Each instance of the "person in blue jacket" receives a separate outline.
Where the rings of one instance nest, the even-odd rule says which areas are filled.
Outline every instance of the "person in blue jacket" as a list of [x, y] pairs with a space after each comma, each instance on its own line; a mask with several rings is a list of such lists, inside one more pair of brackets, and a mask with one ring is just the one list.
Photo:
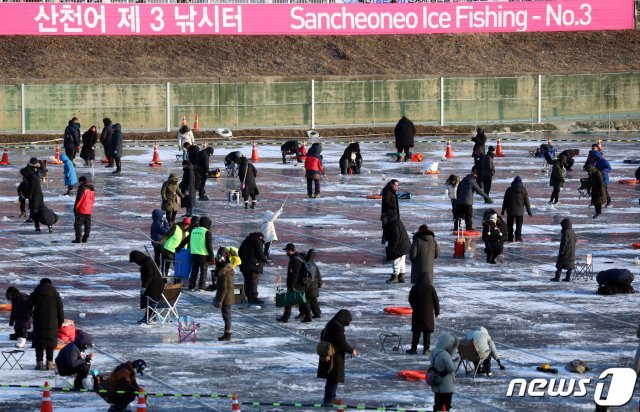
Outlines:
[[169, 231], [170, 227], [168, 222], [164, 218], [165, 215], [163, 211], [159, 209], [155, 209], [152, 213], [152, 223], [150, 227], [150, 238], [152, 242], [154, 250], [154, 260], [159, 267], [160, 263], [160, 254], [162, 250], [162, 246], [160, 242], [165, 234]]
[[66, 345], [59, 353], [55, 360], [56, 365], [58, 372], [61, 376], [71, 376], [75, 375], [74, 386], [76, 390], [84, 389], [83, 384], [83, 380], [87, 377], [90, 370], [90, 365], [93, 354], [84, 354], [88, 348], [93, 346], [92, 338], [90, 334], [79, 330], [74, 341]]
[[61, 154], [59, 158], [63, 161], [64, 167], [64, 183], [66, 187], [67, 185], [68, 191], [63, 195], [71, 195], [75, 185], [78, 183], [78, 180], [74, 166], [70, 158], [65, 154]]

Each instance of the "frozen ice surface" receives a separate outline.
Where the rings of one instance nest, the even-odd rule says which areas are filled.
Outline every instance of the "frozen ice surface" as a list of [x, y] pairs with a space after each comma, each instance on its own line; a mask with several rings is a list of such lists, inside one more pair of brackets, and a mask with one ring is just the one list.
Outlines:
[[[640, 251], [629, 246], [640, 240], [639, 186], [618, 184], [617, 179], [632, 177], [637, 165], [622, 164], [623, 159], [640, 157], [638, 142], [603, 142], [605, 153], [613, 166], [610, 188], [613, 203], [599, 220], [593, 220], [588, 198], [579, 199], [577, 190], [586, 154], [595, 136], [579, 136], [580, 142], [564, 142], [577, 136], [553, 136], [558, 149], [579, 148], [581, 152], [555, 207], [547, 205], [551, 189], [542, 159], [528, 158], [528, 152], [547, 140], [526, 135], [503, 135], [504, 158], [495, 158], [496, 173], [491, 194], [496, 203], [487, 206], [476, 196], [474, 223], [477, 228], [486, 206], [500, 209], [504, 192], [516, 174], [522, 177], [529, 193], [534, 217], [524, 217], [523, 243], [506, 244], [503, 263], [487, 266], [480, 239], [471, 239], [465, 259], [454, 259], [450, 201], [443, 199], [445, 179], [452, 173], [463, 177], [472, 166], [471, 141], [453, 142], [454, 160], [440, 160], [447, 146], [437, 138], [422, 138], [415, 148], [428, 161], [439, 160], [440, 175], [421, 175], [422, 164], [393, 162], [385, 153], [395, 151], [393, 144], [361, 143], [365, 165], [361, 175], [339, 176], [338, 162], [346, 143], [323, 143], [324, 164], [328, 172], [319, 199], [307, 199], [303, 165], [281, 162], [279, 144], [259, 144], [258, 181], [260, 193], [257, 211], [226, 202], [227, 192], [241, 186], [238, 178], [209, 179], [207, 189], [211, 201], [197, 203], [196, 213], [213, 218], [214, 247], [239, 244], [249, 232], [259, 230], [264, 209], [276, 210], [288, 195], [282, 216], [276, 223], [279, 240], [272, 247], [274, 263], [261, 277], [260, 294], [266, 301], [260, 310], [237, 304], [233, 312], [233, 341], [221, 343], [216, 338], [224, 333], [220, 311], [212, 306], [212, 292], [183, 293], [178, 312], [194, 316], [199, 324], [196, 344], [178, 343], [177, 325], [140, 325], [138, 267], [128, 262], [129, 251], [147, 246], [151, 211], [160, 207], [160, 187], [171, 171], [181, 174], [175, 148], [159, 147], [163, 168], [148, 168], [152, 147], [125, 148], [122, 176], [111, 176], [111, 169], [78, 167], [78, 175], [93, 173], [98, 195], [89, 244], [73, 245], [73, 197], [63, 196], [62, 167], [50, 165], [50, 181], [44, 189], [46, 203], [61, 216], [52, 233], [33, 234], [33, 226], [18, 218], [16, 189], [20, 168], [31, 156], [50, 157], [49, 150], [34, 150], [21, 156], [11, 152], [12, 166], [0, 168], [1, 263], [0, 290], [12, 284], [29, 293], [43, 276], [51, 278], [63, 297], [66, 317], [95, 336], [95, 367], [105, 374], [122, 361], [144, 358], [150, 368], [139, 381], [148, 393], [238, 394], [243, 410], [318, 410], [312, 407], [270, 407], [271, 402], [315, 404], [322, 401], [324, 381], [316, 378], [315, 345], [325, 324], [339, 308], [349, 308], [355, 317], [347, 332], [348, 340], [358, 348], [360, 356], [346, 361], [346, 384], [339, 385], [338, 394], [348, 405], [395, 406], [432, 409], [433, 395], [424, 382], [408, 382], [395, 377], [401, 369], [427, 369], [427, 358], [380, 348], [380, 333], [399, 333], [405, 350], [411, 340], [411, 317], [383, 314], [384, 306], [406, 306], [410, 283], [391, 285], [384, 283], [391, 273], [381, 244], [380, 201], [366, 199], [367, 194], [378, 193], [389, 179], [398, 178], [401, 190], [414, 193], [413, 199], [400, 201], [400, 215], [410, 233], [426, 222], [434, 230], [442, 252], [435, 266], [435, 283], [442, 306], [432, 341], [432, 350], [441, 332], [461, 337], [478, 324], [489, 328], [507, 370], [473, 380], [459, 372], [453, 406], [460, 411], [530, 410], [593, 411], [593, 384], [585, 397], [510, 398], [505, 395], [511, 378], [575, 378], [563, 366], [574, 358], [586, 361], [595, 369], [585, 375], [594, 382], [605, 368], [630, 366], [637, 344], [635, 333], [640, 312], [637, 295], [598, 296], [595, 282], [552, 283], [562, 217], [572, 217], [578, 240], [577, 259], [592, 252], [596, 271], [617, 267], [628, 268], [637, 276]], [[319, 294], [323, 317], [305, 325], [292, 318], [286, 325], [274, 321], [283, 311], [273, 305], [277, 279], [286, 277], [287, 258], [281, 248], [291, 241], [302, 251], [315, 247], [324, 283]], [[195, 398], [149, 397], [151, 411], [200, 410], [230, 411], [230, 399]], [[42, 385], [46, 381], [59, 387], [52, 372], [34, 371], [34, 351], [29, 348], [21, 362], [25, 370], [1, 370], [0, 384]], [[0, 411], [36, 410], [41, 402], [40, 390], [0, 387]], [[55, 411], [104, 411], [109, 406], [94, 394], [52, 393]], [[216, 145], [211, 166], [224, 169], [223, 157], [234, 149], [251, 156], [251, 143]], [[0, 312], [0, 345], [4, 350], [14, 347], [8, 340], [8, 312]], [[561, 371], [556, 377], [535, 371], [540, 363], [549, 363]], [[618, 410], [637, 410], [633, 403]], [[495, 145], [494, 134], [486, 145]]]

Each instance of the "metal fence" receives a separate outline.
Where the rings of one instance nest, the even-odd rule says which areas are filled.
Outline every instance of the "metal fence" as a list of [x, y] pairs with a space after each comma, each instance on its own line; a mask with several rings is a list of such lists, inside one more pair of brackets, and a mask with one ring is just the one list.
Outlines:
[[211, 83], [99, 84], [25, 84], [0, 86], [0, 131], [7, 133], [45, 133], [63, 130], [71, 116], [77, 116], [85, 126], [100, 125], [102, 117], [109, 117], [129, 131], [177, 130], [184, 115], [191, 124], [197, 113], [201, 129], [210, 130], [220, 127], [236, 129], [267, 128], [301, 128], [394, 125], [403, 114], [419, 124], [445, 125], [452, 124], [523, 123], [556, 122], [560, 120], [613, 120], [640, 117], [640, 72], [605, 74], [496, 77], [441, 77], [400, 80], [315, 80], [291, 82]]

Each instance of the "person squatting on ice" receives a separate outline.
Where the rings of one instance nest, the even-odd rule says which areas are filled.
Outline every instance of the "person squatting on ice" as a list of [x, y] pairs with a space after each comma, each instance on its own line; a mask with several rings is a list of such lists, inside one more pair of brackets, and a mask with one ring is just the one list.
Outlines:
[[55, 360], [58, 372], [62, 376], [71, 376], [75, 375], [74, 384], [74, 389], [77, 390], [85, 389], [83, 383], [84, 379], [88, 376], [90, 370], [90, 366], [93, 354], [86, 354], [85, 351], [89, 348], [93, 346], [92, 336], [88, 333], [80, 330], [76, 335], [75, 340], [62, 348]]
[[297, 163], [302, 163], [303, 161], [301, 155], [299, 142], [296, 140], [290, 140], [281, 145], [281, 149], [282, 159], [283, 164], [287, 164], [286, 156], [291, 155], [295, 155]]
[[17, 340], [15, 347], [21, 349], [25, 347], [28, 335], [28, 331], [31, 327], [32, 319], [32, 314], [28, 304], [29, 296], [25, 293], [20, 292], [15, 286], [9, 286], [6, 291], [6, 298], [11, 304], [11, 311], [9, 319], [9, 326], [14, 328], [14, 333], [9, 335], [9, 340]]
[[161, 208], [166, 214], [166, 218], [170, 226], [173, 225], [180, 205], [177, 198], [181, 199], [185, 196], [178, 186], [179, 178], [176, 173], [171, 173], [166, 181], [161, 185], [161, 200], [162, 198]]
[[339, 160], [339, 164], [341, 171], [341, 175], [352, 174], [360, 174], [361, 168], [363, 161], [360, 150], [359, 142], [349, 143], [343, 154]]
[[351, 312], [345, 309], [340, 309], [326, 325], [322, 331], [319, 340], [330, 343], [336, 352], [328, 359], [320, 357], [318, 366], [317, 375], [318, 378], [326, 379], [323, 402], [322, 407], [331, 407], [336, 403], [337, 390], [339, 383], [345, 383], [345, 354], [350, 354], [352, 358], [358, 355], [356, 348], [347, 342], [345, 328], [349, 326], [352, 321], [352, 317]]
[[32, 346], [35, 350], [36, 354], [36, 370], [43, 370], [43, 358], [46, 351], [46, 370], [55, 370], [56, 367], [53, 356], [54, 350], [58, 343], [57, 332], [61, 327], [64, 321], [64, 313], [62, 301], [58, 292], [52, 284], [51, 280], [47, 278], [42, 278], [39, 284], [29, 296], [28, 306], [28, 310], [33, 313], [33, 323]]
[[481, 366], [478, 371], [478, 373], [488, 376], [492, 376], [491, 367], [491, 358], [495, 359], [501, 370], [507, 369], [502, 364], [498, 353], [494, 343], [486, 328], [479, 326], [466, 335], [466, 340], [473, 340], [476, 349], [481, 359], [484, 359]]
[[264, 235], [260, 232], [255, 232], [249, 234], [243, 241], [239, 247], [238, 254], [241, 260], [240, 269], [244, 279], [244, 287], [245, 295], [248, 303], [260, 305], [265, 302], [258, 298], [258, 286], [261, 273], [262, 274], [264, 266], [268, 260], [264, 253]]
[[307, 193], [309, 198], [316, 198], [320, 197], [320, 175], [325, 176], [325, 170], [322, 164], [322, 160], [323, 158], [321, 154], [322, 150], [322, 145], [319, 143], [313, 143], [311, 147], [308, 151], [305, 160], [305, 175], [307, 182]]
[[411, 348], [405, 352], [408, 354], [417, 354], [417, 348], [420, 340], [420, 336], [423, 335], [423, 355], [430, 355], [430, 343], [431, 335], [435, 329], [435, 322], [434, 317], [437, 318], [440, 313], [439, 299], [435, 289], [432, 285], [426, 282], [427, 278], [421, 278], [422, 282], [415, 284], [411, 289], [409, 295], [409, 302], [412, 309], [413, 308], [411, 325], [412, 335]]
[[452, 356], [459, 343], [458, 339], [446, 333], [439, 336], [436, 346], [432, 352], [429, 361], [430, 367], [434, 368], [441, 378], [440, 382], [431, 386], [432, 391], [434, 394], [434, 404], [433, 411], [438, 412], [444, 410], [451, 411], [452, 398], [456, 383], [454, 374], [457, 367], [452, 360]]
[[139, 251], [130, 251], [129, 262], [132, 263], [136, 263], [139, 267], [141, 278], [141, 286], [142, 290], [140, 296], [140, 308], [146, 310], [143, 316], [137, 323], [147, 323], [147, 297], [159, 302], [163, 291], [165, 283], [154, 261], [144, 253]]
[[516, 176], [510, 186], [506, 191], [503, 200], [501, 215], [504, 215], [505, 211], [507, 212], [507, 216], [508, 242], [514, 242], [514, 222], [515, 224], [515, 242], [522, 242], [522, 230], [524, 211], [526, 209], [528, 215], [532, 216], [529, 200], [528, 193], [522, 182], [521, 176]]
[[99, 385], [100, 389], [106, 390], [97, 394], [108, 403], [112, 405], [107, 412], [122, 412], [129, 411], [129, 404], [135, 400], [137, 396], [136, 394], [140, 389], [135, 376], [136, 371], [141, 377], [146, 367], [146, 363], [143, 359], [139, 359], [132, 362], [128, 361], [121, 364], [112, 371], [105, 381]]
[[572, 221], [568, 218], [564, 218], [561, 222], [561, 237], [558, 256], [557, 257], [555, 277], [549, 280], [556, 282], [560, 281], [561, 274], [563, 269], [567, 269], [566, 276], [562, 281], [570, 282], [572, 273], [575, 267], [575, 253], [576, 235], [572, 228]]
[[214, 261], [215, 257], [212, 244], [212, 234], [210, 230], [212, 222], [208, 217], [204, 216], [200, 219], [198, 228], [192, 226], [190, 233], [183, 239], [176, 249], [184, 248], [188, 243], [191, 256], [191, 275], [189, 281], [189, 291], [205, 290], [206, 286], [206, 280], [209, 261]]
[[[71, 242], [76, 243], [85, 243], [88, 241], [91, 231], [91, 223], [92, 211], [95, 200], [95, 188], [84, 175], [79, 178], [80, 185], [79, 185], [74, 206], [74, 210], [75, 218], [74, 223], [75, 239]], [[84, 233], [82, 231], [84, 225]]]
[[255, 209], [257, 202], [256, 196], [260, 194], [256, 184], [257, 171], [255, 167], [246, 157], [241, 157], [239, 166], [238, 175], [241, 185], [241, 190], [245, 209], [249, 208], [249, 197], [252, 200], [251, 209]]
[[270, 253], [272, 242], [279, 240], [275, 229], [275, 222], [279, 217], [283, 211], [284, 204], [275, 212], [270, 211], [272, 210], [266, 210], [264, 213], [262, 218], [261, 231], [263, 233], [264, 247], [264, 254], [267, 258], [267, 263], [271, 262], [270, 261]]
[[414, 141], [416, 130], [414, 123], [403, 115], [394, 128], [395, 145], [398, 155], [396, 158], [396, 162], [400, 162], [402, 158], [402, 153], [404, 153], [404, 161], [410, 161], [412, 155], [411, 150], [414, 146], [415, 142]]

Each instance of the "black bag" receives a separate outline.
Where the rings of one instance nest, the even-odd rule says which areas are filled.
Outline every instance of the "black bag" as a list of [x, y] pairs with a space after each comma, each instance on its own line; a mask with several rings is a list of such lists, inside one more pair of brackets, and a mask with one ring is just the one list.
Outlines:
[[42, 206], [35, 217], [36, 221], [41, 224], [48, 226], [53, 226], [58, 221], [58, 217], [56, 213], [50, 209], [45, 206]]
[[293, 306], [299, 304], [306, 303], [306, 299], [305, 292], [296, 290], [291, 290], [284, 292], [276, 293], [276, 306], [278, 307]]
[[427, 371], [426, 378], [426, 382], [428, 385], [435, 386], [439, 386], [442, 382], [442, 377], [438, 371], [433, 367], [430, 367]]

